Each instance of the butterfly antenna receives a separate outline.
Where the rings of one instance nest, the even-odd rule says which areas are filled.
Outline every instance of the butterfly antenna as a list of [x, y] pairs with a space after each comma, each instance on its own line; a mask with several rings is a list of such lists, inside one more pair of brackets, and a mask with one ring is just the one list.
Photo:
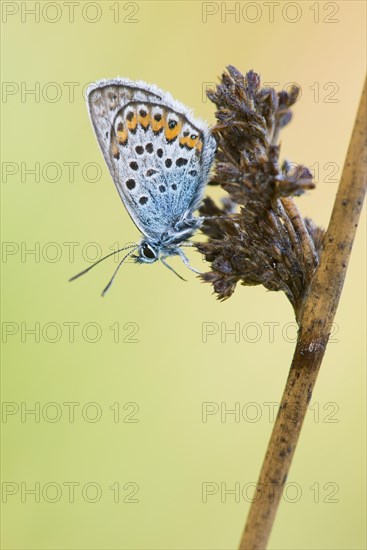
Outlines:
[[109, 282], [102, 292], [102, 297], [104, 297], [104, 296], [109, 289], [113, 282], [117, 273], [124, 262], [138, 247], [140, 245], [136, 245], [133, 249], [128, 252], [119, 263], [112, 276]]
[[100, 259], [90, 266], [74, 276], [69, 279], [69, 283], [70, 282], [78, 278], [83, 275], [89, 271], [104, 260], [116, 254], [129, 248], [137, 248], [138, 245], [134, 244], [135, 245], [130, 245], [122, 248], [111, 253]]
[[222, 214], [211, 216], [201, 216], [201, 219], [203, 222], [213, 220], [223, 220], [228, 219], [233, 220], [233, 215], [234, 214], [230, 213], [226, 215]]
[[162, 263], [178, 277], [182, 280], [186, 282], [187, 282], [187, 280], [177, 273], [172, 266], [169, 265], [164, 259], [165, 258], [161, 258]]
[[177, 252], [181, 258], [183, 262], [189, 269], [195, 273], [200, 275], [202, 273], [191, 266], [188, 259], [184, 253], [183, 251], [178, 248], [177, 247]]

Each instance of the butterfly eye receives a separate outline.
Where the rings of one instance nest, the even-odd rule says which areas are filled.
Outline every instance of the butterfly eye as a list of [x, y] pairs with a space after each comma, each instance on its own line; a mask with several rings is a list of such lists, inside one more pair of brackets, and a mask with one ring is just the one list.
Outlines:
[[142, 253], [145, 257], [146, 258], [151, 260], [156, 259], [156, 255], [153, 249], [146, 243], [144, 243], [142, 247]]

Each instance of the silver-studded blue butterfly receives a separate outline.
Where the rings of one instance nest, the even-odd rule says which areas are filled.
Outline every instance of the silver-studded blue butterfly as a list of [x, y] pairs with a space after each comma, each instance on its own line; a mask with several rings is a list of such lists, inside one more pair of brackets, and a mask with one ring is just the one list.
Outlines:
[[[173, 99], [170, 94], [144, 82], [125, 79], [114, 79], [96, 82], [89, 87], [87, 94], [89, 113], [98, 142], [121, 199], [135, 224], [144, 236], [141, 242], [131, 246], [129, 251], [120, 262], [103, 294], [107, 291], [124, 260], [137, 251], [137, 255], [133, 256], [137, 262], [152, 263], [160, 259], [170, 270], [175, 271], [164, 261], [169, 256], [178, 255], [189, 268], [198, 273], [189, 263], [186, 256], [181, 248], [201, 225], [204, 218], [194, 216], [194, 212], [199, 206], [215, 154], [216, 143], [206, 124], [194, 118], [187, 107]], [[75, 276], [72, 280], [85, 273], [112, 253]]]

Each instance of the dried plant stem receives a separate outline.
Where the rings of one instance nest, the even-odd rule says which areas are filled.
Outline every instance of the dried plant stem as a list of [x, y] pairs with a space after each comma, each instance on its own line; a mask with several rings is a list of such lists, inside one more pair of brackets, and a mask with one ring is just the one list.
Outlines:
[[257, 495], [252, 504], [240, 545], [240, 550], [253, 550], [266, 548], [283, 489], [291, 464], [307, 409], [326, 348], [332, 323], [338, 306], [366, 189], [366, 84], [365, 84], [330, 222], [325, 236], [319, 264], [303, 302], [299, 320], [299, 331], [297, 343], [290, 371], [257, 485]]

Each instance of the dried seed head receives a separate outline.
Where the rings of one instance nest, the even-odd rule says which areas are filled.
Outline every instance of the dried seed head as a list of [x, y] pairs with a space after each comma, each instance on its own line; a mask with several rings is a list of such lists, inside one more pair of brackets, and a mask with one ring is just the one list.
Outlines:
[[[221, 186], [229, 195], [221, 209], [209, 198], [205, 199], [200, 209], [201, 215], [215, 218], [205, 221], [201, 229], [209, 238], [207, 242], [195, 244], [197, 248], [211, 264], [212, 271], [202, 274], [202, 280], [212, 283], [219, 299], [226, 299], [233, 293], [238, 282], [247, 285], [263, 284], [268, 290], [283, 290], [294, 306], [296, 314], [305, 290], [317, 264], [323, 231], [315, 226], [311, 220], [303, 220], [289, 196], [302, 194], [305, 190], [313, 188], [312, 175], [306, 167], [284, 162], [280, 166], [278, 138], [280, 130], [291, 121], [290, 107], [297, 101], [299, 89], [294, 86], [287, 92], [276, 93], [272, 88], [260, 88], [260, 77], [252, 71], [243, 76], [236, 68], [229, 66], [216, 89], [208, 92], [208, 97], [217, 107], [217, 123], [212, 130], [218, 142], [218, 149], [214, 176], [209, 184]], [[240, 211], [235, 214], [233, 206], [241, 205]]]

